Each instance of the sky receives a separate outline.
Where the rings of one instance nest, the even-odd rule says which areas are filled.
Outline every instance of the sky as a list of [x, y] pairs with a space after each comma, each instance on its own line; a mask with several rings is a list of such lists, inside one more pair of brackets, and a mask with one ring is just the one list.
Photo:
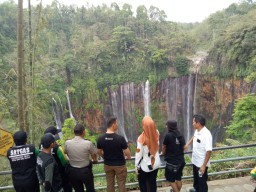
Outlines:
[[[57, 0], [61, 3], [68, 5], [74, 4], [80, 6], [85, 5], [83, 6], [92, 5], [102, 5], [103, 3], [109, 5], [113, 2], [116, 2], [120, 7], [125, 3], [132, 5], [133, 9], [134, 13], [139, 5], [145, 5], [147, 9], [152, 5], [162, 10], [166, 13], [168, 21], [181, 22], [200, 22], [207, 18], [211, 14], [224, 9], [233, 3], [238, 3], [242, 0]], [[52, 0], [42, 0], [42, 2], [47, 4], [51, 4]], [[39, 0], [31, 0], [31, 4], [35, 4], [39, 2]], [[24, 4], [28, 1], [27, 0], [23, 0]], [[7, 0], [0, 0], [0, 3], [5, 1]], [[18, 2], [18, 0], [13, 1]]]

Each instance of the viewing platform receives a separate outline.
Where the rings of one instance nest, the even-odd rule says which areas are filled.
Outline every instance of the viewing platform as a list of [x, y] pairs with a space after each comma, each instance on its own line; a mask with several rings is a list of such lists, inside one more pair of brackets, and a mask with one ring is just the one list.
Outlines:
[[[242, 177], [227, 179], [218, 180], [208, 181], [208, 188], [209, 188], [208, 192], [256, 192], [256, 180], [253, 180], [251, 176], [244, 176], [246, 177]], [[193, 184], [192, 183], [190, 184], [183, 184], [181, 192], [189, 192], [189, 189], [193, 188]], [[156, 189], [159, 192], [170, 192], [171, 187], [164, 187]], [[132, 190], [134, 191], [129, 191], [132, 192], [139, 192], [139, 190]]]

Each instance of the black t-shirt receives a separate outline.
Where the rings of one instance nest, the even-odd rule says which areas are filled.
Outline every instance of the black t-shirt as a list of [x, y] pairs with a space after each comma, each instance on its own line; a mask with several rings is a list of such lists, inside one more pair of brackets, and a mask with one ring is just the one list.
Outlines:
[[125, 160], [123, 150], [127, 149], [128, 147], [128, 146], [123, 136], [114, 133], [108, 134], [110, 133], [105, 133], [99, 137], [97, 143], [97, 147], [98, 149], [102, 149], [104, 154], [104, 164], [111, 166], [118, 166], [125, 165]]
[[183, 136], [176, 137], [174, 133], [170, 132], [168, 133], [167, 133], [164, 139], [164, 140], [163, 144], [166, 145], [166, 151], [165, 160], [169, 163], [175, 164], [176, 165], [182, 163], [180, 162], [185, 162], [184, 157], [184, 153], [183, 149], [185, 144], [185, 141]]
[[35, 182], [39, 183], [38, 182], [36, 171], [36, 158], [35, 149], [34, 145], [20, 145], [22, 146], [17, 146], [10, 148], [7, 152], [7, 158], [9, 159], [12, 171], [13, 184], [15, 185], [26, 184], [30, 185], [34, 183]]

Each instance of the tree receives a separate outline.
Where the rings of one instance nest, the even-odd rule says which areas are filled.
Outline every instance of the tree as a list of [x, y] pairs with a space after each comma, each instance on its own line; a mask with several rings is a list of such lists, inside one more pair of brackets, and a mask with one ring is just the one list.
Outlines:
[[249, 94], [244, 97], [238, 100], [235, 104], [234, 112], [232, 116], [233, 118], [229, 126], [227, 126], [227, 132], [230, 136], [243, 141], [255, 140], [256, 136], [256, 95], [254, 94]]
[[17, 37], [18, 43], [17, 41], [18, 51], [17, 56], [18, 56], [17, 60], [18, 66], [18, 112], [19, 126], [21, 130], [26, 131], [25, 111], [25, 93], [24, 70], [24, 47], [23, 28], [23, 0], [19, 0], [18, 3], [18, 18]]

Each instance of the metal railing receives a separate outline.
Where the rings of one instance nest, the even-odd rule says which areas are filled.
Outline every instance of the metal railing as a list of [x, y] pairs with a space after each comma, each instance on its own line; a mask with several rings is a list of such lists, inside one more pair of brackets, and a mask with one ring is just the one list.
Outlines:
[[[208, 175], [210, 176], [227, 174], [232, 173], [237, 173], [246, 172], [250, 171], [253, 167], [247, 167], [245, 168], [237, 169], [235, 168], [231, 170], [227, 170], [216, 172], [209, 172]], [[210, 160], [211, 164], [220, 163], [226, 162], [235, 161], [247, 160], [256, 159], [256, 156], [242, 156], [244, 157], [226, 158], [227, 159]], [[234, 146], [221, 147], [217, 148], [213, 148], [213, 151], [227, 150], [230, 149], [245, 148], [254, 147], [256, 146], [256, 142], [255, 144], [249, 144]], [[126, 183], [126, 185], [127, 187], [136, 186], [138, 187], [138, 182], [133, 182], [131, 183]], [[0, 191], [2, 190], [13, 189], [13, 186], [0, 186]], [[6, 175], [11, 174], [11, 170], [7, 171], [0, 171], [0, 176], [2, 175]], [[94, 174], [95, 179], [96, 178], [99, 177], [105, 177], [105, 173], [97, 173], [99, 174]], [[106, 189], [106, 186], [98, 186], [100, 187], [95, 187], [96, 190], [101, 190]], [[182, 179], [192, 179], [193, 177], [193, 175], [189, 175], [187, 176], [183, 176]], [[157, 183], [165, 182], [167, 180], [163, 179], [157, 179]], [[133, 170], [128, 170], [128, 174], [134, 173], [135, 171], [135, 169], [131, 169]], [[165, 166], [163, 163], [159, 169], [163, 169], [166, 167]], [[192, 166], [192, 163], [188, 163], [184, 166]], [[190, 154], [193, 152], [191, 151], [187, 151], [189, 152], [185, 152], [185, 154]], [[97, 163], [102, 165], [103, 161], [101, 161]], [[130, 161], [134, 161], [134, 157], [130, 159], [132, 160]]]

